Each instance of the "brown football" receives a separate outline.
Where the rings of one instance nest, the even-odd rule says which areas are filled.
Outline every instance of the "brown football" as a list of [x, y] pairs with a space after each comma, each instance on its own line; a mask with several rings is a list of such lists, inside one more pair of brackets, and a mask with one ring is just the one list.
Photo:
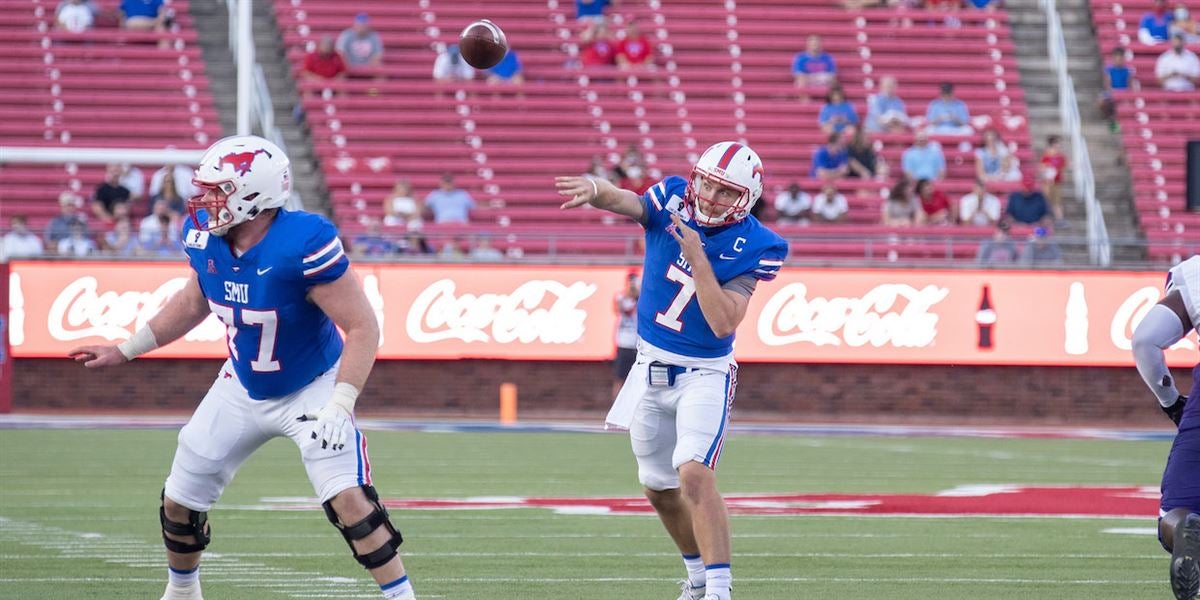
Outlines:
[[509, 50], [505, 35], [501, 29], [489, 20], [484, 19], [469, 24], [461, 33], [459, 45], [461, 55], [468, 64], [477, 69], [488, 69], [499, 63]]

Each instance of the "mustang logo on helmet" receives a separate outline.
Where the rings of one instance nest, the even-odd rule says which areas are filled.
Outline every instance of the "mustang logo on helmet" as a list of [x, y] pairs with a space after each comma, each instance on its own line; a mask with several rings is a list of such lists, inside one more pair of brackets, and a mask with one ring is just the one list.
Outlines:
[[255, 158], [258, 154], [265, 154], [268, 158], [272, 158], [271, 153], [264, 149], [259, 149], [254, 151], [229, 154], [222, 157], [219, 162], [220, 165], [231, 165], [238, 174], [243, 176], [250, 172]]

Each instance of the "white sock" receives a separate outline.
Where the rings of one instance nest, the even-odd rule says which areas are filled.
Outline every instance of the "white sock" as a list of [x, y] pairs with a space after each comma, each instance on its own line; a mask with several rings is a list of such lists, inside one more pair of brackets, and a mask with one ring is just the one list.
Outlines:
[[186, 571], [182, 570], [178, 570], [172, 567], [168, 567], [169, 583], [178, 587], [186, 587], [198, 584], [199, 580], [199, 567]]
[[710, 595], [716, 595], [722, 600], [728, 600], [730, 596], [730, 591], [732, 580], [730, 564], [728, 563], [706, 565], [706, 592]]
[[703, 588], [706, 584], [706, 570], [701, 555], [687, 555], [682, 555], [688, 575], [689, 584], [694, 588]]
[[384, 598], [389, 599], [401, 598], [407, 595], [411, 595], [413, 591], [407, 575], [405, 575], [394, 581], [386, 584], [381, 584], [380, 587]]

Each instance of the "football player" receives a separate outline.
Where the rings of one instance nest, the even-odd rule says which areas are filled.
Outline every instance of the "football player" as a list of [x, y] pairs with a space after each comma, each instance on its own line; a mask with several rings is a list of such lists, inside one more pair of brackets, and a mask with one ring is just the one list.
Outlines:
[[283, 209], [290, 193], [290, 161], [277, 145], [256, 136], [235, 136], [215, 142], [202, 157], [193, 182], [201, 193], [187, 202], [191, 215], [182, 230], [186, 256], [193, 271], [187, 282], [148, 323], [119, 345], [82, 345], [69, 354], [89, 368], [117, 365], [178, 339], [214, 313], [227, 328], [229, 357], [206, 396], [179, 434], [177, 450], [161, 496], [160, 518], [169, 566], [165, 600], [202, 598], [198, 574], [201, 554], [211, 539], [207, 514], [245, 460], [272, 437], [287, 436], [299, 446], [303, 464], [328, 517], [347, 542], [355, 559], [372, 573], [385, 598], [413, 599], [414, 595], [397, 550], [402, 541], [372, 485], [366, 437], [354, 424], [354, 407], [375, 360], [379, 331], [374, 313], [349, 263], [334, 225], [319, 215]]
[[671, 175], [641, 195], [592, 177], [560, 177], [555, 180], [558, 193], [570, 199], [561, 205], [565, 210], [587, 204], [632, 218], [644, 227], [646, 251], [637, 310], [638, 356], [605, 422], [628, 430], [645, 493], [683, 557], [688, 576], [681, 584], [680, 600], [731, 600], [730, 531], [726, 506], [717, 489], [715, 471], [722, 452], [737, 380], [737, 366], [733, 356], [734, 335], [758, 282], [774, 280], [789, 250], [786, 242], [749, 214], [762, 193], [764, 170], [759, 156], [745, 144], [723, 141], [705, 150], [688, 179]]
[[[1200, 439], [1200, 417], [1195, 409], [1197, 403], [1179, 393], [1165, 361], [1164, 352], [1200, 324], [1200, 256], [1193, 257], [1169, 269], [1164, 298], [1151, 308], [1137, 326], [1132, 339], [1132, 348], [1138, 371], [1158, 400], [1161, 408], [1179, 428], [1168, 457], [1161, 484], [1159, 539], [1164, 549], [1172, 553], [1170, 568], [1170, 583], [1177, 600], [1193, 600], [1200, 590]], [[1193, 370], [1194, 380], [1190, 395], [1196, 395], [1200, 389], [1195, 383], [1200, 377], [1200, 364]]]

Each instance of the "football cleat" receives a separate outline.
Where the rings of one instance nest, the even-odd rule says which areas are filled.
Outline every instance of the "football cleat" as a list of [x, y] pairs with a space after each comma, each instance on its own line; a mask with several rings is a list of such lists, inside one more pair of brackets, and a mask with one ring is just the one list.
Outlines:
[[178, 586], [168, 583], [167, 587], [161, 600], [203, 600], [201, 593], [201, 588], [199, 584], [187, 586]]
[[1170, 573], [1170, 581], [1176, 600], [1194, 600], [1200, 592], [1200, 516], [1193, 514], [1189, 514], [1175, 532]]
[[683, 580], [679, 582], [681, 589], [681, 593], [677, 600], [703, 600], [706, 596], [706, 587], [692, 587], [688, 580]]

